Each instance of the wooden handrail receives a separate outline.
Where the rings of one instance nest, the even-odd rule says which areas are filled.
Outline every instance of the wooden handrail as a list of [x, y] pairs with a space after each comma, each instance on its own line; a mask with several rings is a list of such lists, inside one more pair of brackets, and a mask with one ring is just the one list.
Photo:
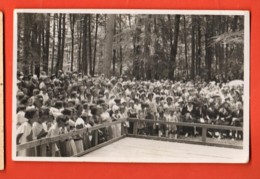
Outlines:
[[[131, 136], [137, 135], [137, 124], [138, 122], [147, 123], [154, 123], [172, 125], [182, 126], [193, 127], [201, 127], [202, 129], [202, 143], [206, 143], [206, 135], [207, 129], [211, 129], [230, 130], [243, 131], [243, 127], [229, 126], [220, 125], [204, 124], [200, 123], [180, 122], [175, 122], [161, 121], [145, 119], [145, 120], [134, 118], [130, 118], [126, 119], [121, 119], [110, 123], [108, 122], [88, 128], [85, 128], [77, 130], [72, 131], [68, 133], [53, 137], [39, 139], [39, 140], [32, 141], [24, 144], [17, 145], [16, 148], [17, 151], [35, 147], [52, 143], [64, 140], [69, 139], [74, 136], [85, 133], [89, 133], [93, 131], [96, 132], [100, 129], [111, 126], [128, 121], [130, 122], [134, 122], [134, 128], [133, 135], [128, 135], [126, 136]], [[96, 137], [95, 142], [97, 145], [97, 139], [98, 141], [97, 135], [95, 135]], [[110, 141], [108, 144], [111, 143]]]
[[58, 141], [65, 140], [77, 135], [85, 133], [89, 133], [93, 131], [96, 131], [103, 128], [118, 124], [126, 121], [126, 119], [121, 119], [110, 123], [109, 122], [105, 122], [105, 123], [88, 128], [84, 128], [82, 129], [76, 130], [69, 132], [68, 133], [53, 137], [44, 138], [37, 140], [31, 141], [27, 143], [18, 145], [16, 146], [16, 150], [18, 151], [26, 149], [35, 147], [46, 144], [53, 143]]
[[71, 137], [79, 134], [86, 133], [88, 130], [88, 128], [83, 128], [83, 129], [72, 131], [68, 133], [59, 135], [54, 137], [50, 137], [44, 138], [37, 140], [31, 141], [27, 143], [23, 144], [17, 145], [16, 150], [18, 151], [39, 146], [42, 145], [52, 143], [63, 140], [67, 139]]
[[[228, 130], [239, 131], [243, 131], [243, 127], [231, 126], [220, 125], [204, 124], [200, 123], [182, 122], [176, 122], [160, 121], [148, 119], [143, 120], [141, 119], [133, 118], [129, 118], [128, 121], [130, 122], [134, 122], [133, 127], [133, 134], [128, 134], [128, 136], [133, 137], [139, 137], [143, 138], [145, 136], [137, 134], [137, 126], [138, 122], [145, 123], [154, 123], [163, 124], [180, 126], [193, 127], [198, 127], [202, 128], [202, 137], [201, 142], [195, 142], [209, 145], [213, 145], [211, 144], [206, 142], [207, 134], [207, 130], [210, 129]], [[155, 139], [161, 139], [165, 140], [161, 137], [149, 136], [146, 136], [146, 138]], [[223, 144], [222, 146], [233, 147], [237, 148], [237, 146]], [[175, 140], [173, 141], [179, 141], [179, 139]], [[219, 146], [217, 143], [216, 146]], [[187, 143], [189, 143], [188, 140]]]
[[191, 127], [198, 127], [205, 128], [205, 127], [209, 129], [216, 129], [231, 130], [235, 130], [242, 131], [243, 129], [243, 127], [231, 126], [222, 125], [212, 124], [195, 123], [193, 122], [175, 122], [161, 121], [145, 119], [145, 120], [134, 118], [129, 118], [128, 121], [132, 122], [136, 122], [153, 123], [166, 124], [171, 125], [175, 125]]

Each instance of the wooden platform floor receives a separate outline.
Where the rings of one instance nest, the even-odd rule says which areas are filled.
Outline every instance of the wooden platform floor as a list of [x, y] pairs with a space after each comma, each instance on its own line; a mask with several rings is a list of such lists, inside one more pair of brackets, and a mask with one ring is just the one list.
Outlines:
[[142, 139], [128, 137], [120, 140], [109, 145], [96, 150], [79, 158], [84, 161], [92, 161], [115, 162], [174, 162], [192, 162], [201, 163], [205, 162], [220, 163], [225, 162], [232, 163], [245, 162], [247, 161], [247, 157], [241, 149], [234, 149], [208, 146], [189, 144], [161, 141]]

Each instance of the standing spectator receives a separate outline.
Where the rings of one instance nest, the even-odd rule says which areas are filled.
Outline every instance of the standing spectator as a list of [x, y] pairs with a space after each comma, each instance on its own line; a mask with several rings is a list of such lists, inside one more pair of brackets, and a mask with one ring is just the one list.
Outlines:
[[[29, 142], [33, 140], [33, 136], [32, 127], [33, 122], [37, 120], [39, 116], [37, 110], [33, 108], [31, 108], [25, 111], [25, 116], [24, 116], [27, 120], [20, 125], [17, 130], [17, 134], [16, 141], [17, 145], [22, 144]], [[17, 155], [20, 156], [34, 156], [34, 148], [28, 148], [30, 149], [26, 149], [18, 151]]]

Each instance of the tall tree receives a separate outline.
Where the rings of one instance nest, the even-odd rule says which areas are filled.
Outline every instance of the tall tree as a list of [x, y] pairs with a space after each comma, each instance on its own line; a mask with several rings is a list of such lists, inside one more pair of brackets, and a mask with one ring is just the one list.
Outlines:
[[144, 70], [145, 74], [144, 78], [150, 80], [152, 75], [151, 74], [151, 64], [152, 62], [150, 58], [150, 53], [151, 37], [151, 15], [147, 15], [146, 19], [145, 20], [145, 31], [144, 48]]
[[[112, 73], [114, 77], [116, 74], [116, 57], [117, 59], [116, 55], [117, 51], [116, 48], [113, 47], [112, 62]], [[117, 25], [116, 21], [117, 17], [115, 17], [114, 30], [114, 35], [117, 35]], [[114, 38], [113, 40], [114, 42], [118, 43], [117, 38]]]
[[82, 45], [82, 71], [83, 75], [88, 75], [88, 59], [87, 50], [88, 52], [87, 47], [87, 31], [88, 27], [87, 29], [88, 25], [88, 15], [86, 14], [84, 15], [83, 16], [83, 35], [82, 39], [83, 37], [82, 42], [83, 40]]
[[58, 41], [57, 48], [58, 46], [57, 59], [56, 65], [56, 69], [55, 73], [57, 77], [58, 76], [58, 72], [60, 67], [62, 55], [61, 57], [61, 52], [62, 36], [62, 29], [61, 25], [62, 19], [62, 14], [59, 14], [58, 19]]
[[92, 71], [94, 76], [95, 73], [96, 59], [97, 43], [97, 39], [98, 25], [98, 20], [99, 14], [96, 14], [95, 29], [95, 36], [94, 49], [93, 56], [94, 54], [93, 61], [93, 70]]
[[43, 71], [47, 72], [45, 73], [48, 74], [49, 70], [48, 72], [49, 68], [48, 69], [49, 65], [49, 48], [50, 32], [50, 14], [45, 15], [47, 16], [46, 20], [46, 24], [45, 28], [43, 31], [43, 36], [44, 36], [44, 31], [45, 30], [46, 33], [45, 38], [42, 39], [44, 40], [45, 39], [44, 45], [43, 48]]
[[200, 18], [198, 15], [196, 21], [197, 19], [197, 46], [196, 46], [197, 48], [196, 53], [197, 51], [196, 57], [196, 61], [197, 61], [196, 65], [197, 67], [196, 69], [197, 75], [200, 75], [201, 69], [201, 25]]
[[206, 78], [209, 82], [211, 79], [211, 75], [212, 77], [211, 70], [212, 66], [213, 50], [211, 45], [210, 44], [210, 40], [213, 36], [214, 32], [213, 33], [214, 29], [214, 16], [212, 17], [208, 15], [206, 17], [206, 25], [205, 42], [205, 52], [206, 52], [205, 56], [205, 60], [207, 72]]
[[116, 15], [114, 14], [108, 14], [107, 16], [106, 29], [106, 33], [105, 50], [105, 56], [103, 68], [104, 75], [107, 77], [110, 77], [111, 75], [110, 69], [111, 69], [112, 54], [113, 46], [114, 27], [115, 19]]
[[[120, 35], [120, 44], [119, 51], [120, 55], [119, 53], [120, 63], [120, 77], [122, 75], [123, 63], [122, 48], [122, 44], [121, 46], [122, 40], [122, 35]], [[122, 34], [122, 24], [121, 26], [122, 22], [122, 18], [120, 13], [119, 15], [119, 33]]]
[[74, 33], [75, 19], [76, 15], [74, 14], [70, 14], [69, 16], [70, 20], [70, 24], [71, 40], [71, 69], [69, 70], [73, 71], [74, 63]]
[[88, 17], [89, 17], [88, 20], [88, 40], [89, 54], [88, 52], [89, 56], [89, 72], [91, 76], [94, 76], [93, 72], [92, 69], [93, 71], [92, 62], [92, 52], [91, 37], [91, 14], [89, 14]]
[[188, 59], [187, 55], [188, 51], [187, 38], [187, 34], [186, 21], [185, 14], [183, 17], [184, 24], [183, 22], [184, 26], [184, 42], [185, 48], [184, 46], [185, 50], [185, 56], [186, 70], [186, 76], [188, 79], [189, 74], [188, 70], [189, 72]]
[[82, 72], [82, 34], [83, 24], [81, 19], [80, 19], [79, 23], [79, 27], [78, 29], [79, 33], [78, 37], [79, 35], [78, 40], [79, 38], [78, 43], [78, 61], [77, 59], [78, 68], [77, 68], [79, 72]]
[[27, 13], [23, 14], [24, 18], [23, 17], [24, 21], [24, 29], [23, 46], [23, 60], [22, 62], [23, 66], [23, 70], [25, 74], [29, 74], [30, 68], [29, 64], [32, 64], [32, 62], [28, 63], [25, 63], [26, 58], [27, 59], [32, 59], [30, 58], [29, 57], [30, 53], [30, 49], [31, 31], [30, 25], [32, 24], [32, 18], [31, 14], [28, 14]]
[[63, 24], [62, 31], [62, 36], [61, 51], [61, 61], [59, 69], [61, 70], [63, 69], [64, 57], [65, 44], [66, 30], [66, 23], [65, 18], [66, 20], [66, 14], [63, 14], [62, 23]]
[[191, 40], [191, 51], [192, 49], [191, 54], [191, 79], [194, 79], [195, 75], [195, 18], [194, 16], [190, 17], [192, 18], [191, 27], [192, 25]]
[[54, 63], [55, 49], [55, 38], [56, 38], [55, 34], [56, 30], [55, 32], [56, 26], [55, 22], [56, 20], [56, 15], [58, 14], [54, 14], [53, 17], [53, 30], [52, 45], [52, 53], [51, 68], [51, 74], [55, 73], [54, 72]]
[[[177, 50], [178, 40], [179, 32], [180, 16], [181, 15], [175, 15], [174, 30], [174, 40], [172, 43], [172, 30], [170, 30], [170, 43], [171, 47], [169, 48], [171, 48], [170, 53], [170, 59], [169, 70], [168, 75], [169, 79], [174, 80], [174, 73], [176, 60]], [[168, 27], [171, 27], [171, 19], [169, 14], [168, 17], [168, 18], [170, 26]]]

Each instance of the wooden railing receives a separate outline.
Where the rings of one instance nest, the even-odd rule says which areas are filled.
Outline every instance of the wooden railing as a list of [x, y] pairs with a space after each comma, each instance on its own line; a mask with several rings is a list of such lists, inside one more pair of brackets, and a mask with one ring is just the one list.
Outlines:
[[[213, 146], [226, 147], [242, 149], [244, 147], [237, 145], [229, 144], [225, 144], [217, 142], [207, 142], [207, 133], [208, 129], [222, 130], [235, 131], [243, 131], [243, 127], [229, 126], [225, 125], [205, 124], [201, 123], [181, 122], [170, 122], [164, 121], [150, 120], [148, 119], [144, 120], [133, 118], [129, 118], [128, 121], [134, 123], [133, 126], [133, 132], [132, 134], [128, 133], [127, 136], [131, 137], [144, 138], [149, 139], [160, 140], [178, 142], [196, 144], [210, 145]], [[182, 139], [176, 139], [163, 137], [157, 136], [153, 136], [138, 134], [137, 132], [138, 128], [137, 130], [138, 123], [146, 123], [144, 124], [150, 123], [157, 124], [174, 125], [182, 127], [195, 127], [200, 128], [202, 129], [201, 140], [201, 141], [188, 140]]]
[[[133, 118], [129, 118], [127, 119], [122, 119], [109, 123], [105, 123], [91, 127], [92, 128], [85, 128], [77, 130], [72, 131], [68, 133], [53, 137], [45, 138], [18, 145], [16, 147], [16, 151], [33, 148], [44, 145], [48, 145], [52, 144], [56, 142], [63, 141], [67, 139], [71, 139], [74, 136], [87, 133], [92, 133], [94, 137], [94, 146], [84, 151], [73, 156], [74, 157], [78, 157], [84, 155], [97, 149], [110, 144], [125, 137], [132, 137], [150, 139], [168, 141], [186, 143], [197, 144], [210, 145], [224, 147], [228, 147], [241, 149], [244, 147], [230, 144], [221, 144], [217, 143], [207, 142], [207, 130], [210, 129], [224, 130], [239, 131], [243, 131], [242, 127], [229, 126], [219, 125], [204, 124], [200, 123], [176, 122], [159, 121], [153, 120], [144, 120]], [[153, 136], [145, 135], [138, 134], [138, 123], [145, 123], [145, 124], [149, 123], [158, 124], [173, 125], [185, 127], [197, 127], [202, 129], [201, 141], [197, 141], [180, 139], [176, 139], [157, 136]], [[120, 137], [114, 138], [99, 144], [98, 141], [98, 130], [104, 128], [115, 125], [119, 124], [123, 125], [126, 121], [133, 122], [133, 133], [126, 133], [122, 132], [122, 134]], [[123, 126], [121, 131], [124, 131]]]
[[72, 131], [65, 134], [62, 134], [58, 136], [53, 137], [43, 138], [38, 140], [27, 142], [29, 143], [21, 144], [16, 146], [16, 152], [26, 149], [34, 148], [38, 146], [47, 145], [57, 142], [67, 140], [65, 139], [70, 139], [74, 136], [87, 133], [92, 133], [95, 138], [93, 139], [94, 141], [94, 147], [92, 147], [88, 149], [81, 153], [79, 153], [73, 156], [80, 156], [90, 152], [96, 149], [109, 144], [118, 140], [126, 136], [126, 134], [124, 133], [119, 137], [111, 139], [111, 140], [98, 144], [98, 130], [104, 128], [111, 126], [116, 125], [120, 123], [122, 124], [127, 121], [125, 120], [127, 119], [120, 119], [120, 120], [109, 123], [105, 123], [91, 127], [92, 128], [84, 128], [77, 130]]

